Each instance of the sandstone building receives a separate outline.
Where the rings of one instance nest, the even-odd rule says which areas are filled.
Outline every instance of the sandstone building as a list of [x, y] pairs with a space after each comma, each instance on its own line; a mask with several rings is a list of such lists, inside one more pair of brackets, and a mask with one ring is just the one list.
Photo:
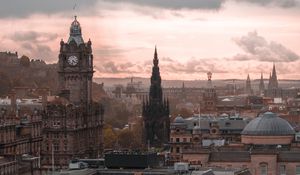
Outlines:
[[92, 97], [92, 80], [94, 71], [93, 68], [93, 63], [92, 44], [90, 40], [85, 43], [83, 39], [80, 25], [75, 16], [75, 18], [70, 27], [70, 35], [67, 42], [61, 41], [60, 44], [60, 50], [58, 64], [58, 71], [60, 91], [60, 97], [52, 99], [47, 105], [45, 109], [45, 113], [43, 117], [43, 133], [42, 164], [44, 169], [51, 168], [52, 164], [57, 168], [62, 168], [68, 165], [69, 161], [74, 158], [98, 158], [102, 152], [102, 146], [103, 108], [99, 103], [93, 102]]

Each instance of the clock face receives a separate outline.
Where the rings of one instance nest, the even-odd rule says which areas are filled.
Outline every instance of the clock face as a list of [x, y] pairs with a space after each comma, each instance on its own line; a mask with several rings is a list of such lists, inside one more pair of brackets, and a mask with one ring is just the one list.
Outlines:
[[75, 56], [70, 56], [67, 61], [68, 61], [69, 64], [73, 66], [77, 65], [78, 61], [78, 58]]

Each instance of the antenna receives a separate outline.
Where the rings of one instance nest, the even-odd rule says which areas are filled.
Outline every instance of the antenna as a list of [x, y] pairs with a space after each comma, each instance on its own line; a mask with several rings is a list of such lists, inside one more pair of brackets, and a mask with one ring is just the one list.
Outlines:
[[77, 0], [75, 0], [75, 3], [73, 7], [73, 10], [75, 10], [77, 6]]
[[77, 1], [78, 0], [74, 0], [73, 10], [75, 14], [75, 21], [76, 19], [77, 16], [76, 15]]

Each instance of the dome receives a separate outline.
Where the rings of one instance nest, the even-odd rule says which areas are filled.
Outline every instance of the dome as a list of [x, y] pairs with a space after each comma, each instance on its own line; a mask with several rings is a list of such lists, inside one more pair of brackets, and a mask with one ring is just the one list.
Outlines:
[[181, 124], [185, 124], [185, 120], [180, 116], [177, 116], [174, 121], [174, 123]]
[[77, 20], [77, 19], [76, 15], [75, 18], [71, 25], [70, 30], [70, 35], [81, 35], [81, 29], [80, 24]]
[[75, 15], [75, 18], [71, 25], [70, 30], [70, 36], [68, 40], [68, 43], [69, 45], [71, 41], [75, 41], [76, 44], [79, 45], [83, 43], [84, 43], [82, 36], [80, 23], [77, 21], [77, 17]]
[[262, 115], [254, 119], [248, 123], [244, 129], [241, 134], [243, 135], [262, 136], [282, 136], [291, 135], [295, 134], [295, 132], [291, 125], [285, 120], [279, 117], [278, 116], [278, 115], [271, 112], [267, 112]]

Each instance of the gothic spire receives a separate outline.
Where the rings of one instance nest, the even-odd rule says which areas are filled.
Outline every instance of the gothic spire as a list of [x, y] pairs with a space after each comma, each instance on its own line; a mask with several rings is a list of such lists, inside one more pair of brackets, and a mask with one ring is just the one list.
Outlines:
[[273, 67], [272, 74], [270, 72], [270, 77], [269, 82], [268, 89], [274, 89], [278, 88], [278, 83], [277, 76], [276, 72], [275, 63], [273, 63]]
[[249, 74], [248, 74], [246, 82], [246, 86], [245, 91], [246, 89], [246, 94], [250, 95], [251, 93], [252, 95], [252, 91], [250, 78]]
[[152, 71], [151, 82], [150, 90], [149, 94], [150, 102], [156, 101], [158, 102], [162, 102], [162, 95], [161, 78], [158, 64], [159, 62], [157, 51], [156, 45], [155, 47], [153, 63]]
[[263, 73], [261, 71], [261, 77], [259, 87], [259, 91], [261, 95], [263, 93], [265, 89], [263, 77]]
[[275, 63], [273, 63], [272, 78], [272, 85], [273, 87], [271, 88], [278, 88], [278, 83], [277, 76], [276, 72]]
[[157, 67], [159, 62], [158, 59], [157, 49], [155, 45], [155, 49], [153, 62], [154, 66], [156, 66]]

